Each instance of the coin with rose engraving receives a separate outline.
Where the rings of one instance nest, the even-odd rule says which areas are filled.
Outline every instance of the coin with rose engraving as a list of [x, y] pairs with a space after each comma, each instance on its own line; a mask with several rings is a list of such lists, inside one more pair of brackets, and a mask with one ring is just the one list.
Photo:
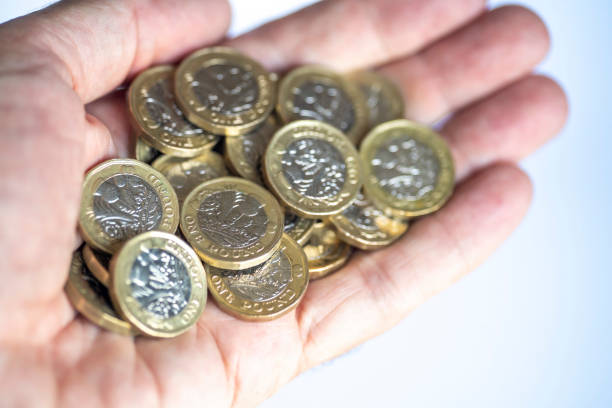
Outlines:
[[398, 86], [389, 79], [380, 74], [373, 71], [358, 71], [350, 74], [349, 79], [356, 83], [365, 100], [368, 112], [368, 129], [371, 129], [381, 123], [402, 118], [404, 114], [404, 102], [402, 94]]
[[113, 159], [104, 162], [93, 168], [87, 174], [83, 183], [79, 220], [79, 226], [82, 237], [92, 248], [110, 253], [115, 252], [127, 239], [147, 231], [156, 230], [175, 233], [179, 222], [179, 208], [176, 194], [167, 179], [159, 172], [148, 165], [133, 159]]
[[219, 140], [219, 136], [212, 134], [189, 122], [177, 104], [173, 89], [174, 67], [167, 65], [162, 65], [144, 71], [133, 80], [128, 91], [128, 103], [133, 124], [139, 134], [149, 145], [166, 154], [182, 157], [194, 157], [212, 148]]
[[136, 139], [135, 148], [134, 146], [135, 152], [134, 157], [138, 160], [143, 162], [149, 164], [162, 154], [161, 152], [156, 149], [145, 142], [141, 137], [137, 137]]
[[292, 239], [284, 234], [278, 249], [266, 262], [248, 269], [240, 270], [230, 270], [217, 268], [209, 265], [205, 265], [209, 287], [212, 295], [219, 307], [226, 312], [238, 318], [245, 320], [269, 320], [277, 318], [294, 309], [302, 299], [307, 287], [309, 276], [307, 261], [303, 249]]
[[285, 123], [303, 119], [311, 119], [321, 121], [331, 125], [342, 131], [354, 144], [358, 143], [366, 131], [368, 120], [368, 113], [363, 96], [359, 90], [354, 84], [335, 72], [320, 66], [304, 66], [295, 69], [287, 74], [282, 80], [280, 84], [277, 110]]
[[276, 75], [267, 71], [257, 62], [233, 49], [225, 47], [212, 47], [197, 51], [184, 59], [177, 69], [175, 75], [175, 88], [178, 103], [190, 121], [210, 132], [230, 136], [246, 134], [256, 129], [272, 112], [276, 99]]
[[190, 193], [184, 203], [180, 222], [182, 233], [201, 258], [210, 265], [225, 269], [240, 270], [258, 265], [270, 258], [278, 247], [283, 233], [284, 215], [279, 203], [268, 191], [251, 181], [234, 177], [222, 177], [201, 184]]
[[290, 237], [296, 241], [299, 245], [303, 245], [307, 242], [311, 235], [315, 224], [317, 220], [304, 218], [294, 214], [288, 211], [285, 211], [284, 226], [284, 232]]
[[395, 120], [378, 125], [368, 134], [362, 143], [360, 151], [366, 175], [364, 183], [365, 192], [374, 205], [392, 217], [407, 218], [424, 215], [435, 211], [442, 207], [451, 196], [454, 186], [454, 166], [452, 156], [446, 143], [436, 132], [425, 126], [406, 120]]
[[182, 158], [170, 156], [161, 156], [152, 163], [152, 167], [161, 172], [168, 180], [174, 189], [177, 195], [180, 208], [189, 193], [196, 187], [203, 182], [216, 178], [228, 175], [225, 165], [223, 157], [214, 152], [208, 151], [201, 155], [193, 158]]
[[360, 192], [355, 201], [345, 210], [341, 213], [330, 217], [329, 221], [336, 227], [336, 231], [340, 239], [355, 247], [365, 250], [369, 250], [378, 249], [389, 245], [402, 236], [408, 227], [408, 223], [386, 216], [382, 211], [377, 208]]
[[348, 260], [352, 252], [352, 248], [338, 237], [335, 228], [319, 221], [315, 226], [309, 241], [303, 248], [307, 258], [310, 276], [310, 280], [320, 279], [341, 268]]
[[85, 264], [82, 257], [81, 251], [78, 250], [73, 253], [68, 278], [64, 289], [67, 297], [76, 310], [80, 312], [83, 316], [98, 326], [122, 335], [132, 335], [136, 334], [131, 325], [120, 317], [113, 308], [112, 303], [107, 288], [97, 281], [88, 269]]
[[134, 328], [144, 335], [163, 338], [174, 337], [184, 332], [194, 325], [204, 310], [207, 296], [207, 284], [203, 266], [199, 258], [192, 248], [179, 238], [172, 234], [156, 231], [151, 231], [137, 236], [127, 241], [113, 257], [110, 264], [111, 276], [110, 293], [115, 308], [125, 320], [130, 322]]
[[286, 125], [276, 132], [269, 144], [264, 157], [263, 166], [265, 180], [270, 189], [290, 211], [303, 217], [315, 219], [329, 216], [343, 211], [354, 200], [362, 185], [362, 170], [359, 156], [355, 148], [345, 135], [333, 126], [315, 120], [301, 120]]
[[273, 114], [258, 128], [247, 134], [241, 136], [229, 137], [225, 139], [225, 159], [232, 173], [261, 185], [265, 184], [261, 177], [260, 167], [261, 161], [267, 146], [274, 133], [277, 129], [277, 122]]
[[82, 256], [87, 267], [97, 280], [106, 287], [108, 287], [110, 280], [110, 274], [108, 270], [111, 258], [110, 254], [92, 249], [89, 245], [85, 244], [82, 249]]

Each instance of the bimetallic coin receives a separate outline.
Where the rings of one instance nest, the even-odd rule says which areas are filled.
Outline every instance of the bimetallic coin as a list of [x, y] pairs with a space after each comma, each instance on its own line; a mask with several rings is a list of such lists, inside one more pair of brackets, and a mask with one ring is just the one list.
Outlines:
[[322, 122], [310, 120], [300, 120], [284, 126], [275, 134], [266, 151], [263, 168], [265, 180], [270, 189], [289, 210], [303, 217], [315, 219], [329, 216], [343, 211], [354, 200], [362, 185], [362, 170], [359, 156], [352, 143], [337, 129]]
[[218, 268], [240, 270], [258, 265], [270, 258], [278, 247], [283, 233], [283, 211], [274, 197], [263, 188], [250, 181], [234, 177], [224, 177], [205, 182], [192, 191], [186, 199], [181, 216], [181, 229], [186, 239], [205, 262]]
[[360, 193], [354, 203], [341, 213], [333, 216], [329, 219], [336, 228], [336, 231], [340, 239], [355, 247], [365, 250], [370, 250], [382, 248], [390, 244], [402, 236], [408, 227], [407, 223], [388, 217], [380, 210], [375, 207], [364, 195]]
[[258, 184], [263, 185], [260, 169], [261, 160], [265, 152], [267, 146], [274, 133], [277, 129], [277, 122], [272, 114], [264, 123], [264, 124], [252, 132], [241, 136], [229, 137], [225, 139], [225, 158], [231, 171], [235, 174]]
[[265, 70], [259, 63], [232, 49], [224, 47], [213, 47], [197, 51], [186, 58], [177, 68], [175, 76], [175, 86], [177, 101], [189, 120], [212, 133], [233, 136], [245, 134], [254, 130], [269, 116], [274, 107], [276, 99], [276, 77]]
[[404, 114], [404, 102], [402, 94], [399, 88], [390, 80], [378, 73], [371, 71], [359, 71], [350, 74], [349, 78], [356, 83], [364, 98], [368, 109], [368, 128], [370, 129], [384, 122], [402, 118]]
[[306, 257], [301, 247], [284, 233], [279, 249], [263, 264], [244, 270], [229, 270], [216, 268], [205, 264], [210, 292], [221, 309], [234, 316], [244, 320], [270, 320], [281, 316], [294, 309], [303, 297], [309, 280], [309, 275]]
[[315, 224], [313, 233], [309, 241], [303, 248], [307, 258], [310, 277], [310, 280], [320, 279], [341, 268], [348, 260], [353, 249], [347, 244], [339, 239], [334, 228], [321, 222]]
[[137, 137], [135, 147], [135, 158], [138, 160], [149, 164], [162, 154], [161, 152], [146, 143], [141, 137]]
[[96, 279], [106, 287], [108, 287], [110, 280], [110, 275], [108, 270], [111, 257], [111, 255], [106, 253], [94, 250], [89, 245], [85, 244], [82, 250], [82, 256], [89, 271], [93, 274]]
[[285, 211], [284, 226], [284, 231], [287, 235], [293, 239], [300, 245], [304, 245], [309, 239], [313, 231], [316, 220], [304, 218], [287, 211]]
[[155, 169], [139, 161], [132, 159], [113, 159], [100, 164], [88, 172], [83, 183], [79, 222], [80, 231], [84, 239], [92, 248], [111, 253], [115, 252], [124, 241], [146, 231], [156, 230], [175, 233], [179, 222], [179, 208], [176, 194], [167, 179]]
[[424, 215], [436, 211], [444, 205], [451, 195], [454, 187], [454, 165], [450, 151], [445, 141], [434, 131], [424, 126], [405, 120], [396, 120], [379, 125], [370, 132], [362, 143], [360, 152], [366, 175], [364, 186], [367, 195], [374, 205], [393, 217], [406, 218]]
[[189, 159], [170, 156], [161, 156], [152, 163], [152, 167], [161, 172], [168, 180], [174, 189], [178, 198], [180, 208], [188, 194], [196, 187], [203, 182], [216, 178], [228, 175], [223, 159], [219, 154], [209, 151], [202, 155]]
[[325, 68], [317, 66], [303, 66], [292, 71], [283, 78], [280, 85], [277, 110], [285, 123], [303, 119], [312, 119], [324, 122], [333, 126], [342, 131], [355, 145], [359, 142], [366, 130], [368, 119], [368, 114], [364, 99], [359, 90], [355, 85], [338, 74]]
[[123, 335], [133, 335], [135, 333], [130, 324], [120, 318], [114, 310], [107, 290], [101, 283], [97, 281], [84, 264], [80, 249], [73, 253], [68, 279], [65, 286], [65, 292], [70, 302], [82, 315], [95, 324], [101, 327]]
[[133, 123], [138, 133], [149, 145], [166, 154], [182, 157], [194, 157], [212, 148], [218, 141], [220, 137], [207, 132], [188, 121], [176, 102], [173, 87], [174, 67], [165, 65], [155, 67], [142, 72], [131, 84], [128, 93], [128, 103]]
[[117, 311], [141, 333], [149, 336], [167, 338], [176, 336], [186, 331], [197, 322], [205, 307], [207, 294], [207, 286], [204, 269], [200, 260], [191, 247], [174, 235], [165, 232], [151, 231], [132, 238], [114, 255], [110, 265], [112, 278], [110, 287], [111, 297]]

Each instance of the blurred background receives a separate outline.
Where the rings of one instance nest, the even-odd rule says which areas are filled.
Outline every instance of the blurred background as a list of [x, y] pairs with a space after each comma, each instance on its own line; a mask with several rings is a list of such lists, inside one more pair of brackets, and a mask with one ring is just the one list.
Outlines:
[[[612, 118], [611, 91], [612, 59], [609, 44], [612, 39], [612, 3], [608, 0], [573, 1], [533, 0], [521, 3], [536, 11], [548, 24], [553, 40], [552, 51], [538, 70], [558, 79], [570, 96], [571, 118], [562, 134], [522, 164], [535, 183], [534, 202], [524, 222], [505, 244], [481, 267], [448, 290], [429, 301], [391, 331], [332, 361], [303, 374], [261, 406], [265, 408], [350, 406], [475, 407], [612, 407], [612, 250], [612, 217], [608, 211], [612, 205], [612, 138], [607, 120]], [[232, 0], [234, 12], [231, 34], [236, 35], [262, 23], [314, 2], [299, 0]], [[0, 3], [0, 22], [48, 5], [48, 0], [5, 0]], [[489, 6], [495, 7], [508, 2], [492, 1]]]

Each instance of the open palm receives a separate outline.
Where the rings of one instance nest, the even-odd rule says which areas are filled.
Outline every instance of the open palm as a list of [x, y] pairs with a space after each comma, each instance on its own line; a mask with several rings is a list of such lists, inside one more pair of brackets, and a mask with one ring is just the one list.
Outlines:
[[264, 323], [242, 322], [222, 312], [210, 301], [196, 328], [177, 338], [163, 341], [121, 336], [101, 330], [76, 315], [63, 292], [71, 253], [79, 243], [76, 226], [83, 173], [94, 164], [111, 156], [127, 156], [130, 134], [123, 93], [113, 90], [136, 73], [153, 64], [175, 61], [190, 51], [222, 41], [230, 19], [229, 6], [222, 0], [120, 0], [112, 1], [70, 1], [0, 26], [0, 245], [0, 393], [3, 406], [208, 406], [254, 406], [302, 371], [331, 358], [391, 327], [418, 305], [478, 265], [518, 224], [531, 200], [530, 180], [512, 163], [530, 153], [558, 132], [568, 114], [564, 93], [552, 80], [529, 73], [547, 52], [549, 39], [544, 25], [533, 13], [515, 6], [486, 12], [484, 0], [343, 0], [323, 2], [226, 43], [254, 57], [272, 70], [282, 71], [297, 64], [322, 63], [342, 71], [373, 66], [396, 81], [404, 91], [407, 118], [430, 124], [453, 113], [440, 131], [450, 144], [457, 165], [458, 189], [449, 203], [439, 212], [414, 222], [406, 235], [391, 247], [371, 253], [357, 253], [344, 269], [320, 281], [312, 282], [299, 309], [277, 320]]

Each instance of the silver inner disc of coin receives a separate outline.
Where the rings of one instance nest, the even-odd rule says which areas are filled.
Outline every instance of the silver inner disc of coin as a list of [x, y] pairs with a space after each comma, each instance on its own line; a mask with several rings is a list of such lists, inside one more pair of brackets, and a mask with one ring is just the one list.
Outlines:
[[138, 176], [129, 174], [117, 174], [104, 181], [93, 194], [93, 208], [96, 220], [106, 235], [115, 240], [123, 241], [144, 232], [157, 228], [161, 221], [163, 213], [161, 199], [151, 185]]
[[301, 195], [317, 199], [335, 197], [342, 189], [346, 180], [346, 164], [341, 154], [335, 146], [325, 140], [310, 138], [294, 140], [288, 147], [281, 159], [283, 175], [293, 188]]
[[160, 128], [164, 131], [176, 137], [188, 137], [203, 134], [203, 130], [187, 121], [183, 113], [176, 103], [174, 95], [171, 88], [171, 82], [166, 78], [155, 83], [151, 88], [147, 90], [147, 96], [144, 102], [144, 107], [149, 117], [153, 119], [153, 123], [147, 123], [151, 129]]
[[389, 139], [378, 148], [371, 162], [373, 173], [378, 180], [380, 185], [384, 190], [398, 199], [405, 200], [419, 200], [435, 188], [440, 166], [436, 155], [430, 147], [414, 139], [408, 135], [400, 133], [391, 134]]
[[359, 86], [362, 93], [364, 94], [369, 113], [370, 126], [374, 126], [381, 123], [394, 119], [394, 118], [391, 114], [393, 111], [391, 102], [386, 97], [381, 87], [377, 85], [360, 84]]
[[210, 240], [218, 245], [229, 248], [245, 248], [253, 245], [265, 235], [269, 221], [263, 204], [250, 195], [237, 191], [220, 191], [212, 194], [203, 200], [198, 210], [198, 225], [203, 234]]
[[359, 193], [354, 203], [345, 210], [343, 214], [346, 218], [359, 228], [366, 230], [373, 231], [378, 230], [378, 226], [376, 224], [376, 217], [382, 215], [382, 212], [374, 207], [370, 202], [366, 200], [362, 193]]
[[181, 312], [188, 303], [191, 293], [191, 282], [185, 265], [174, 255], [159, 248], [150, 248], [142, 250], [132, 265], [129, 278], [131, 294], [140, 304], [143, 308], [156, 315], [165, 319], [171, 318]]
[[281, 251], [277, 251], [270, 260], [261, 265], [241, 271], [235, 271], [225, 270], [223, 273], [223, 279], [231, 291], [253, 302], [261, 302], [268, 301], [273, 299], [282, 293], [291, 281], [291, 263], [287, 256]]
[[256, 103], [259, 97], [259, 88], [255, 77], [251, 71], [246, 70], [242, 67], [237, 65], [223, 64], [216, 64], [201, 69], [196, 72], [192, 84], [194, 94], [203, 105], [210, 111], [224, 115], [236, 115], [252, 109]]
[[355, 122], [355, 112], [353, 104], [351, 100], [341, 88], [333, 85], [310, 80], [303, 83], [292, 90], [293, 96], [293, 114], [302, 119], [312, 119], [322, 121], [331, 125], [345, 132], [349, 131], [353, 126]]

